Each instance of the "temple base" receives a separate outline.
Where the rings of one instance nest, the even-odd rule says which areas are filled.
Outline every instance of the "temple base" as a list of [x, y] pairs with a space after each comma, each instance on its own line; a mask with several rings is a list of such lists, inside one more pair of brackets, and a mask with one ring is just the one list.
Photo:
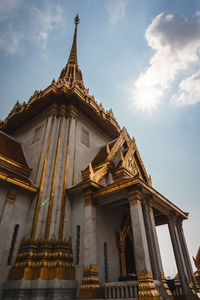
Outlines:
[[4, 286], [3, 297], [4, 300], [42, 300], [61, 300], [74, 299], [76, 291], [77, 283], [75, 280], [57, 280], [59, 279], [51, 280], [26, 280], [22, 279], [22, 280], [7, 281]]
[[162, 298], [159, 293], [157, 289], [156, 290], [156, 285], [155, 285], [153, 280], [152, 273], [145, 273], [147, 274], [138, 273], [139, 289], [139, 299], [144, 300], [161, 300]]
[[79, 298], [82, 299], [97, 299], [101, 297], [101, 288], [99, 283], [98, 274], [98, 270], [97, 266], [91, 265], [89, 266], [84, 266], [83, 269], [83, 274], [82, 283], [80, 289], [80, 293]]

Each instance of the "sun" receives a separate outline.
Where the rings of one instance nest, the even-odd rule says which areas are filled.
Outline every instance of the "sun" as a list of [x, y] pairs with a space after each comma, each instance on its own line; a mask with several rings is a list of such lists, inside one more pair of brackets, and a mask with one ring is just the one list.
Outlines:
[[134, 104], [138, 110], [151, 112], [157, 108], [159, 104], [160, 92], [155, 88], [151, 87], [145, 88], [145, 86], [142, 90], [142, 88], [136, 89], [133, 93]]

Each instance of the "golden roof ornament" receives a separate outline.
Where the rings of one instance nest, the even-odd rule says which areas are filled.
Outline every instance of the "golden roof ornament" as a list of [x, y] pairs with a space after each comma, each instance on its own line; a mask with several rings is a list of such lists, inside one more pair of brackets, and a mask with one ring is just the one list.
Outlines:
[[80, 20], [77, 13], [77, 15], [74, 19], [75, 27], [73, 41], [70, 53], [67, 64], [63, 69], [58, 79], [58, 82], [63, 81], [67, 84], [71, 86], [73, 86], [77, 83], [80, 88], [84, 88], [81, 71], [78, 66], [77, 51], [77, 26], [80, 22]]

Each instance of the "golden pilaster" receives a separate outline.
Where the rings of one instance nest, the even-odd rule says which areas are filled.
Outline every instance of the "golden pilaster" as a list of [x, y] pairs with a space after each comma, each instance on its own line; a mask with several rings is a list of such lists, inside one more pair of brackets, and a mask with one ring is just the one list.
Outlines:
[[79, 298], [82, 299], [95, 299], [100, 298], [101, 294], [100, 285], [98, 277], [98, 270], [97, 266], [93, 265], [88, 266], [90, 267], [84, 266], [83, 267], [83, 274], [82, 283], [80, 289], [80, 294]]

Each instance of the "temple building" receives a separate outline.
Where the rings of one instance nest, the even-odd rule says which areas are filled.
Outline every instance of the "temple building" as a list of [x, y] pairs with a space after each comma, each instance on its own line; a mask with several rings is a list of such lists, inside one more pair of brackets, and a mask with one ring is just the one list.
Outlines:
[[[73, 42], [66, 66], [62, 70], [58, 79], [53, 81], [46, 89], [34, 92], [27, 103], [21, 104], [17, 102], [5, 120], [0, 122], [0, 276], [2, 299], [32, 300], [39, 299], [102, 299], [113, 298], [152, 299], [196, 299], [199, 287], [194, 280], [192, 267], [184, 236], [182, 224], [189, 214], [183, 211], [153, 188], [151, 180], [146, 171], [134, 138], [131, 138], [125, 128], [121, 129], [111, 110], [107, 111], [95, 99], [84, 85], [82, 73], [78, 66], [77, 55], [77, 26], [80, 20], [76, 15]], [[180, 294], [172, 294], [165, 279], [156, 231], [156, 226], [168, 224], [180, 281]]]
[[194, 263], [197, 269], [198, 270], [194, 272], [194, 276], [195, 282], [196, 280], [199, 284], [200, 282], [200, 246], [199, 248], [195, 258], [193, 256]]

